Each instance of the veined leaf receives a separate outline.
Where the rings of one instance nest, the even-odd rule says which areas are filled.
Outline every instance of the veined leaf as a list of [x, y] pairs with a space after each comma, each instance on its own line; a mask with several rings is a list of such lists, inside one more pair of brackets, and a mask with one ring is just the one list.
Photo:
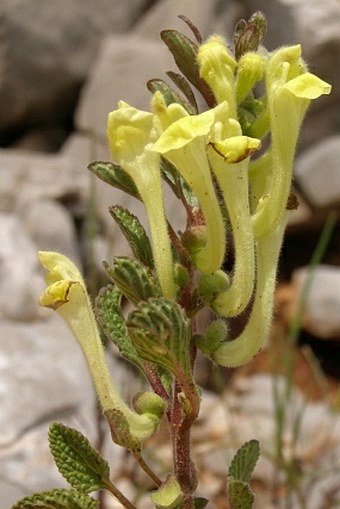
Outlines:
[[105, 482], [109, 480], [109, 465], [91, 445], [87, 438], [78, 431], [59, 423], [53, 423], [49, 429], [49, 443], [51, 452], [59, 471], [63, 476], [74, 488], [83, 493], [89, 493], [100, 489], [105, 488]]
[[174, 58], [177, 66], [184, 75], [200, 92], [210, 107], [215, 107], [215, 99], [210, 89], [204, 80], [200, 77], [197, 59], [198, 45], [187, 37], [176, 30], [163, 30], [161, 33], [161, 37], [163, 41], [168, 47]]
[[188, 100], [190, 105], [191, 105], [192, 113], [190, 114], [197, 114], [198, 112], [198, 108], [195, 96], [187, 80], [181, 74], [171, 71], [167, 71], [167, 73], [166, 73], [169, 77], [176, 85], [182, 92]]
[[114, 287], [113, 285], [109, 285], [106, 287], [101, 289], [96, 300], [96, 314], [98, 321], [102, 327], [105, 334], [117, 347], [121, 355], [126, 359], [137, 366], [142, 369], [142, 364], [136, 350], [133, 346], [126, 329], [125, 320], [121, 310], [121, 299], [122, 295], [119, 289]]
[[140, 356], [142, 358], [165, 368], [176, 374], [179, 366], [188, 377], [192, 378], [189, 349], [189, 322], [183, 310], [178, 303], [160, 298], [152, 298], [145, 302], [140, 302], [136, 309], [130, 313], [127, 322], [127, 328], [133, 344]]
[[245, 482], [249, 482], [254, 469], [257, 462], [260, 454], [259, 443], [257, 440], [251, 440], [245, 443], [237, 452], [234, 457], [231, 463], [228, 474], [230, 476], [237, 480]]
[[60, 489], [55, 489], [47, 492], [38, 493], [28, 497], [25, 497], [16, 503], [11, 509], [99, 509], [99, 502], [83, 493], [74, 490]]
[[145, 265], [151, 268], [154, 267], [152, 251], [150, 241], [145, 231], [138, 218], [128, 210], [118, 205], [109, 208], [109, 212], [115, 220], [126, 238], [130, 246], [135, 257]]
[[139, 194], [135, 185], [133, 181], [126, 171], [120, 166], [111, 162], [94, 161], [88, 165], [88, 169], [106, 183], [129, 194], [134, 197], [140, 199]]
[[232, 477], [228, 477], [228, 497], [229, 505], [230, 509], [252, 509], [255, 497], [248, 483], [243, 481], [233, 479]]
[[136, 304], [141, 301], [146, 300], [151, 297], [155, 297], [161, 295], [161, 292], [158, 280], [153, 276], [148, 268], [139, 261], [128, 257], [114, 257], [113, 262], [113, 267], [111, 267], [104, 261], [104, 267], [110, 277], [125, 297], [129, 299], [132, 303]]
[[169, 161], [161, 156], [161, 163], [160, 165], [163, 177], [178, 198], [183, 201], [184, 200], [192, 207], [198, 207], [198, 202], [197, 198], [181, 175], [177, 171], [176, 167]]

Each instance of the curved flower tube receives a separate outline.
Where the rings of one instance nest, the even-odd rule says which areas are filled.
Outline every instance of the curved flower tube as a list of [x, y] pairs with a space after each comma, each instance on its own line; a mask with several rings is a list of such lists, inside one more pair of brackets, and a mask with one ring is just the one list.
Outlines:
[[257, 241], [257, 247], [256, 251], [257, 257], [257, 277], [255, 298], [249, 320], [243, 332], [236, 339], [224, 342], [218, 349], [213, 352], [211, 356], [215, 362], [223, 366], [232, 367], [238, 367], [250, 361], [259, 351], [267, 339], [272, 319], [274, 301], [277, 265], [284, 232], [287, 221], [288, 215], [286, 212], [276, 230], [271, 235], [263, 237]]
[[[152, 150], [162, 155], [172, 163], [183, 177], [197, 197], [203, 212], [206, 224], [206, 244], [196, 253], [194, 261], [198, 269], [203, 273], [211, 273], [219, 269], [223, 263], [225, 251], [225, 232], [222, 215], [215, 191], [206, 152], [206, 146], [208, 142], [208, 135], [215, 121], [215, 109], [196, 115], [189, 116], [183, 108], [183, 117], [169, 124], [154, 144]], [[156, 111], [159, 116], [161, 125], [165, 125], [166, 111], [161, 114]], [[169, 106], [169, 117], [173, 113]], [[160, 106], [158, 103], [158, 111]]]
[[54, 252], [39, 251], [38, 255], [40, 262], [47, 271], [46, 277], [47, 287], [39, 299], [40, 305], [57, 311], [64, 320], [78, 341], [84, 353], [97, 394], [104, 412], [115, 411], [124, 416], [129, 428], [129, 432], [133, 438], [139, 442], [143, 441], [154, 433], [160, 420], [160, 415], [156, 408], [163, 404], [163, 400], [153, 393], [155, 412], [152, 412], [152, 404], [148, 408], [148, 412], [140, 415], [132, 411], [121, 398], [112, 381], [107, 364], [103, 347], [84, 280], [76, 266], [64, 255]]
[[[237, 163], [229, 163], [221, 151], [221, 143], [209, 146], [208, 153], [212, 168], [219, 184], [228, 213], [231, 225], [234, 240], [235, 260], [232, 283], [228, 289], [217, 297], [213, 303], [213, 307], [218, 314], [225, 317], [237, 315], [243, 311], [249, 302], [254, 288], [255, 274], [255, 261], [254, 242], [249, 201], [248, 170], [249, 159], [248, 155], [250, 151], [259, 148], [260, 140], [243, 140], [240, 136], [248, 148], [243, 149], [241, 142], [241, 150], [245, 159]], [[231, 138], [225, 141], [234, 140]]]
[[280, 222], [285, 210], [291, 185], [294, 154], [301, 124], [305, 113], [312, 99], [331, 92], [331, 86], [314, 75], [306, 71], [301, 57], [301, 49], [300, 45], [289, 47], [283, 47], [273, 54], [269, 60], [266, 70], [266, 89], [271, 135], [271, 184], [267, 194], [263, 195], [260, 199], [252, 221], [255, 237], [259, 238], [272, 233]]
[[170, 299], [174, 299], [176, 295], [176, 287], [174, 281], [173, 262], [164, 209], [159, 156], [152, 148], [153, 142], [157, 136], [153, 126], [153, 114], [136, 109], [121, 101], [118, 109], [109, 114], [107, 132], [112, 156], [132, 178], [146, 209], [150, 226], [152, 250], [156, 269], [164, 297]]

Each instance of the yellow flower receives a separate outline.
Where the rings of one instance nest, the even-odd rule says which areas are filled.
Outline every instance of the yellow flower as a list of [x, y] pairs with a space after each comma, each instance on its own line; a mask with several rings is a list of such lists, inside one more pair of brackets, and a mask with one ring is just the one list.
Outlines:
[[[204, 215], [206, 226], [206, 245], [200, 249], [194, 257], [194, 262], [199, 270], [204, 273], [211, 273], [219, 269], [223, 262], [225, 250], [225, 231], [220, 207], [216, 196], [206, 152], [206, 148], [209, 140], [208, 136], [214, 124], [216, 110], [212, 109], [198, 115], [188, 115], [182, 107], [181, 113], [177, 104], [176, 108], [167, 107], [159, 95], [154, 98], [153, 104], [154, 110], [159, 119], [159, 124], [165, 129], [153, 146], [153, 151], [161, 154], [173, 164], [188, 184], [197, 197]], [[171, 123], [174, 118], [178, 119]]]
[[[96, 391], [104, 412], [115, 411], [124, 416], [129, 428], [129, 432], [135, 440], [141, 441], [150, 436], [156, 429], [159, 422], [160, 416], [150, 412], [140, 415], [133, 412], [122, 400], [112, 380], [107, 364], [104, 350], [84, 280], [76, 266], [64, 255], [54, 252], [39, 251], [38, 255], [41, 263], [47, 270], [46, 278], [47, 286], [39, 300], [40, 305], [56, 310], [67, 324], [79, 343], [85, 356]], [[162, 401], [158, 396], [154, 395], [158, 399]], [[160, 406], [158, 400], [156, 406]]]
[[271, 164], [267, 176], [268, 185], [259, 200], [257, 208], [253, 217], [253, 225], [255, 237], [259, 238], [274, 231], [280, 222], [285, 210], [290, 190], [294, 157], [299, 131], [306, 111], [311, 101], [323, 95], [331, 93], [331, 86], [314, 75], [306, 71], [301, 55], [301, 49], [300, 45], [289, 47], [284, 47], [276, 51], [269, 59], [266, 70], [266, 91], [271, 134], [270, 158]]
[[173, 262], [164, 209], [160, 169], [160, 157], [152, 148], [157, 135], [153, 125], [153, 114], [136, 109], [123, 102], [119, 102], [119, 109], [109, 113], [107, 132], [112, 156], [130, 176], [133, 180], [146, 209], [150, 225], [151, 241], [155, 265], [164, 297], [174, 300], [176, 293], [173, 271]]
[[203, 44], [199, 48], [197, 57], [200, 69], [200, 75], [210, 87], [214, 94], [216, 100], [218, 104], [226, 101], [229, 107], [229, 117], [237, 119], [237, 111], [234, 74], [237, 64], [232, 55], [231, 55], [223, 38], [217, 35], [213, 35]]

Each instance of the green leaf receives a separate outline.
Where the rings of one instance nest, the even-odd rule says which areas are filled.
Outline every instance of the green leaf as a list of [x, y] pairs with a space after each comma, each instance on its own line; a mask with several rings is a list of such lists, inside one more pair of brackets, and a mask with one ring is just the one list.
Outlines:
[[151, 494], [150, 497], [154, 504], [157, 509], [178, 509], [182, 507], [183, 495], [179, 483], [173, 475], [169, 475], [167, 479], [159, 489]]
[[210, 107], [215, 106], [215, 99], [210, 89], [204, 80], [200, 76], [198, 63], [197, 61], [198, 45], [187, 37], [176, 30], [163, 30], [161, 33], [161, 37], [163, 41], [168, 47], [174, 58], [177, 66], [184, 75], [200, 92]]
[[28, 497], [25, 497], [16, 503], [11, 509], [99, 509], [99, 502], [89, 497], [85, 494], [74, 490], [60, 489], [57, 489], [46, 492], [38, 493]]
[[96, 300], [96, 316], [105, 334], [117, 347], [120, 353], [123, 357], [143, 370], [142, 364], [136, 350], [133, 346], [126, 329], [125, 320], [121, 310], [121, 299], [122, 295], [119, 289], [114, 287], [113, 285], [109, 285], [106, 287], [101, 289]]
[[188, 82], [181, 74], [171, 71], [167, 71], [167, 73], [166, 73], [173, 82], [182, 92], [185, 96], [189, 102], [192, 111], [191, 114], [197, 114], [198, 112], [198, 108], [195, 96]]
[[188, 203], [192, 207], [198, 207], [198, 202], [197, 198], [193, 192], [186, 182], [178, 172], [175, 166], [170, 163], [169, 161], [162, 157], [160, 165], [163, 177], [178, 198], [184, 202]]
[[189, 348], [189, 322], [184, 311], [178, 303], [160, 298], [152, 298], [145, 302], [140, 302], [135, 310], [130, 313], [127, 322], [128, 331], [133, 344], [141, 358], [154, 363], [177, 374], [179, 369], [184, 372], [187, 376], [192, 377]]
[[111, 267], [104, 261], [104, 267], [110, 277], [125, 297], [135, 304], [141, 301], [147, 300], [148, 298], [161, 295], [160, 287], [157, 278], [152, 275], [149, 269], [138, 260], [126, 257], [114, 257], [113, 262], [113, 267]]
[[161, 92], [167, 106], [174, 103], [177, 103], [184, 107], [184, 109], [190, 114], [196, 113], [191, 104], [183, 100], [178, 93], [174, 90], [172, 88], [168, 83], [161, 79], [157, 78], [158, 79], [152, 79], [147, 82], [147, 86], [148, 90], [152, 92], [153, 94], [157, 91]]
[[254, 469], [257, 462], [260, 454], [259, 443], [257, 440], [251, 440], [245, 443], [237, 452], [234, 457], [231, 463], [228, 474], [230, 476], [237, 480], [245, 482], [249, 482]]
[[248, 483], [238, 480], [236, 480], [229, 476], [228, 481], [228, 497], [229, 505], [230, 509], [252, 509], [254, 501], [255, 498], [253, 492], [252, 492]]
[[118, 205], [116, 205], [109, 208], [110, 213], [117, 223], [128, 242], [135, 257], [145, 265], [153, 269], [154, 265], [151, 244], [143, 226], [141, 224], [138, 218], [128, 210]]
[[109, 465], [91, 445], [87, 438], [78, 431], [59, 423], [53, 423], [49, 429], [49, 443], [51, 452], [59, 471], [68, 482], [77, 490], [84, 493], [88, 493], [105, 488], [105, 484], [109, 479]]
[[140, 199], [139, 194], [135, 185], [131, 178], [125, 170], [120, 166], [111, 162], [94, 161], [88, 165], [88, 169], [106, 183], [129, 194], [134, 197]]

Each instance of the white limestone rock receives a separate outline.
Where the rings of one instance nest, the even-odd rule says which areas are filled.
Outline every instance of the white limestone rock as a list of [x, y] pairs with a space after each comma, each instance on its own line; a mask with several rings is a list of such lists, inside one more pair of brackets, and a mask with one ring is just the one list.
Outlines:
[[48, 115], [50, 124], [67, 117], [66, 111], [75, 99], [77, 92], [87, 73], [89, 67], [95, 58], [99, 43], [107, 33], [121, 33], [129, 29], [148, 4], [148, 0], [131, 0], [124, 2], [117, 0], [73, 0], [45, 1], [42, 9], [40, 0], [2, 0], [1, 7], [0, 34], [0, 63], [2, 72], [0, 78], [0, 100], [2, 107], [0, 130], [20, 123], [29, 124]]
[[19, 220], [15, 216], [8, 214], [0, 214], [0, 317], [12, 320], [23, 321], [27, 321], [39, 318], [40, 312], [37, 300], [43, 286], [43, 281], [39, 269], [38, 261], [36, 253], [36, 247], [27, 234]]
[[164, 69], [168, 69], [171, 64], [171, 56], [165, 45], [160, 41], [144, 40], [133, 35], [111, 36], [104, 40], [95, 63], [90, 71], [88, 80], [82, 90], [76, 113], [76, 126], [80, 129], [105, 140], [108, 113], [117, 108], [118, 101], [122, 100], [140, 109], [150, 109], [151, 94], [146, 87], [146, 83], [149, 79], [159, 77], [165, 78]]
[[[328, 265], [319, 265], [315, 271], [310, 288], [307, 294], [304, 310], [302, 326], [308, 332], [318, 337], [326, 339], [336, 338], [340, 338], [340, 315], [339, 311], [340, 307], [340, 268]], [[291, 315], [296, 310], [309, 274], [309, 267], [304, 267], [294, 271], [292, 278], [292, 283], [294, 291], [295, 299], [292, 305]]]
[[75, 225], [71, 215], [66, 207], [56, 201], [48, 199], [39, 199], [23, 208], [20, 212], [24, 228], [39, 250], [52, 251], [57, 251], [71, 258], [79, 267], [81, 266], [79, 248]]
[[16, 212], [22, 207], [42, 197], [56, 199], [69, 204], [84, 199], [87, 195], [89, 177], [86, 171], [76, 165], [69, 159], [58, 154], [44, 154], [4, 149], [0, 149], [0, 211], [7, 212]]
[[185, 15], [188, 18], [195, 24], [204, 38], [218, 31], [225, 36], [230, 36], [236, 22], [241, 15], [242, 9], [238, 2], [233, 0], [226, 2], [219, 0], [211, 0], [208, 2], [204, 0], [163, 0], [155, 3], [139, 20], [135, 27], [135, 34], [141, 37], [158, 41], [160, 32], [165, 29], [175, 29], [187, 35], [194, 40], [192, 32], [188, 29], [183, 21], [178, 18], [179, 14]]
[[335, 135], [322, 140], [314, 146], [301, 153], [301, 155], [297, 158], [295, 168], [295, 176], [301, 190], [311, 205], [317, 208], [326, 208], [334, 206], [340, 206], [340, 168], [339, 164], [340, 156], [340, 135]]

